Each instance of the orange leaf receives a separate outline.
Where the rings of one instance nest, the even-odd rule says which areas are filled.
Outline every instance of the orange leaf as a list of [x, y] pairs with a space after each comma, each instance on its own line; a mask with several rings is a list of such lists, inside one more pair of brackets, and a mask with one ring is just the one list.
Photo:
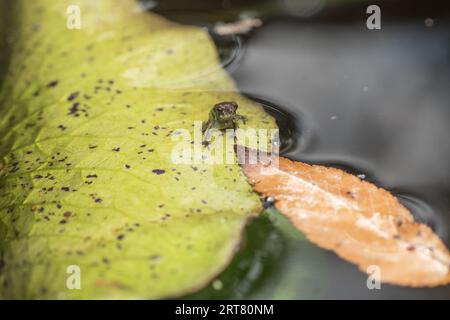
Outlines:
[[435, 286], [450, 283], [450, 253], [443, 243], [428, 226], [416, 222], [408, 210], [392, 195], [387, 191], [338, 169], [292, 161], [281, 157], [278, 164], [242, 164], [243, 171], [257, 192], [275, 198], [275, 206], [280, 212], [288, 217], [298, 229], [305, 233], [308, 239], [323, 248], [333, 250], [338, 256], [355, 264], [364, 272], [369, 272], [368, 267], [374, 265], [380, 268], [380, 281], [400, 285], [415, 286]]

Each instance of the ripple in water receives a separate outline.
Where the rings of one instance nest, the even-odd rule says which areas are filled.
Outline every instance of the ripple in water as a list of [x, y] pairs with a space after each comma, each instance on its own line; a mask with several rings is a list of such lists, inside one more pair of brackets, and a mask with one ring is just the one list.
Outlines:
[[300, 118], [293, 115], [284, 108], [280, 106], [280, 103], [272, 102], [259, 96], [246, 93], [241, 93], [245, 96], [261, 105], [268, 114], [275, 118], [279, 130], [280, 142], [280, 154], [282, 155], [292, 150], [297, 149], [304, 148], [308, 139], [305, 133], [303, 122]]
[[439, 216], [434, 210], [427, 202], [416, 196], [408, 194], [402, 193], [398, 193], [394, 195], [396, 195], [399, 200], [405, 207], [409, 209], [415, 220], [428, 226], [435, 232], [438, 234], [441, 239], [446, 238], [447, 230], [444, 223], [439, 222]]
[[241, 36], [233, 35], [226, 35], [228, 36], [219, 35], [210, 31], [210, 35], [216, 46], [221, 64], [221, 66], [231, 72], [236, 68], [239, 62], [243, 55], [244, 51], [244, 43]]

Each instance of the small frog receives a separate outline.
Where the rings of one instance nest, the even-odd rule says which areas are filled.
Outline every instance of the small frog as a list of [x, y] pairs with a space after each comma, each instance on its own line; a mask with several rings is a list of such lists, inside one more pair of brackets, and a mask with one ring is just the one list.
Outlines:
[[210, 132], [211, 129], [223, 130], [230, 129], [236, 130], [237, 123], [240, 119], [245, 125], [247, 119], [243, 116], [236, 113], [238, 106], [236, 102], [220, 102], [214, 106], [210, 112], [208, 121], [203, 122], [202, 127], [202, 132], [205, 136], [203, 143], [205, 145], [209, 144]]

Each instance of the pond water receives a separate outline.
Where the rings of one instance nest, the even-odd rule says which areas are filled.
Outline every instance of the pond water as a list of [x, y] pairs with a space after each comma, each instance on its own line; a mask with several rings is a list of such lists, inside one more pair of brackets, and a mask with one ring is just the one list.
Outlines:
[[[367, 30], [365, 23], [367, 2], [361, 1], [174, 1], [146, 1], [147, 8], [176, 21], [210, 28], [218, 21], [233, 21], [243, 16], [260, 17], [264, 25], [245, 36], [226, 36], [212, 35], [224, 65], [236, 81], [240, 91], [263, 104], [278, 120], [284, 132], [285, 147], [283, 155], [292, 159], [338, 167], [352, 173], [360, 175], [395, 194], [412, 212], [418, 220], [429, 225], [450, 247], [450, 146], [448, 141], [450, 113], [450, 7], [443, 0], [427, 5], [422, 1], [393, 1], [382, 7], [382, 30]], [[366, 285], [367, 277], [354, 266], [338, 258], [334, 253], [321, 249], [307, 241], [288, 221], [270, 207], [262, 216], [249, 225], [242, 248], [227, 270], [207, 289], [186, 298], [213, 298], [356, 299], [450, 298], [450, 286], [416, 289], [383, 284], [380, 290], [369, 290]]]

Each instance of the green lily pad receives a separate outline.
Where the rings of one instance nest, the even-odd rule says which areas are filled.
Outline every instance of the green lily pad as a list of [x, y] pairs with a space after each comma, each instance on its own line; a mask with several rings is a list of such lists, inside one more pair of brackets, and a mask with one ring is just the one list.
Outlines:
[[[59, 1], [45, 0], [33, 1], [17, 0], [10, 11], [9, 65], [0, 94], [0, 270], [0, 298], [154, 298], [175, 297], [201, 289], [228, 265], [238, 247], [246, 220], [262, 211], [259, 198], [251, 189], [237, 164], [174, 163], [172, 153], [177, 144], [173, 134], [182, 128], [194, 136], [193, 122], [205, 120], [213, 104], [222, 101], [237, 101], [240, 113], [248, 118], [247, 128], [275, 128], [275, 121], [256, 104], [239, 95], [232, 80], [221, 67], [216, 50], [206, 31], [196, 27], [178, 25], [139, 9], [134, 1], [97, 0]], [[80, 5], [81, 29], [67, 28], [68, 5]], [[79, 266], [81, 287], [77, 289], [66, 284], [71, 275], [71, 266]]]

